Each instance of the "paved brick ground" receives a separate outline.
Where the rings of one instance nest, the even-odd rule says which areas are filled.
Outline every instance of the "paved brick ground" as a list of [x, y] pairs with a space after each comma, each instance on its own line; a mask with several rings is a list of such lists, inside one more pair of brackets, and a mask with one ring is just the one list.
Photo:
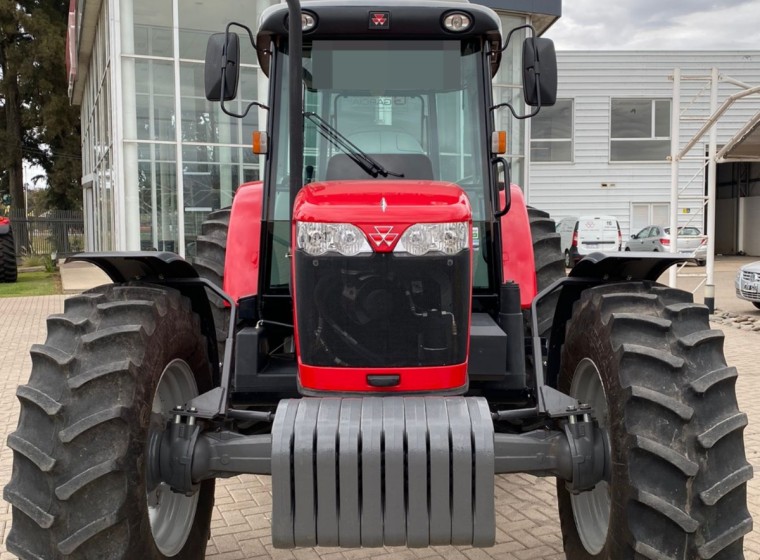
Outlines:
[[[439, 547], [418, 550], [396, 549], [371, 549], [344, 551], [324, 548], [277, 551], [272, 548], [269, 533], [271, 498], [268, 477], [242, 476], [218, 482], [215, 511], [207, 559], [228, 560], [271, 557], [298, 560], [349, 560], [367, 558], [397, 559], [436, 558], [471, 560], [494, 558], [502, 560], [559, 560], [563, 558], [552, 480], [543, 480], [525, 475], [497, 476], [496, 485], [497, 545], [490, 549]], [[17, 422], [18, 406], [15, 391], [18, 384], [26, 382], [31, 366], [28, 350], [32, 343], [45, 341], [45, 317], [62, 309], [63, 296], [0, 299], [0, 342], [4, 351], [1, 360], [3, 375], [0, 384], [0, 405], [5, 412], [0, 421], [0, 487], [10, 478], [12, 453], [4, 444], [7, 434], [14, 430]], [[750, 423], [745, 433], [747, 456], [758, 474], [749, 485], [750, 510], [756, 520], [760, 520], [760, 371], [757, 360], [760, 333], [726, 327], [726, 349], [729, 364], [739, 367], [738, 393], [741, 408], [749, 414]], [[747, 560], [760, 559], [760, 521], [756, 530], [744, 539]], [[4, 543], [5, 535], [10, 523], [10, 505], [0, 501], [0, 542]], [[0, 560], [15, 558], [0, 543]]]

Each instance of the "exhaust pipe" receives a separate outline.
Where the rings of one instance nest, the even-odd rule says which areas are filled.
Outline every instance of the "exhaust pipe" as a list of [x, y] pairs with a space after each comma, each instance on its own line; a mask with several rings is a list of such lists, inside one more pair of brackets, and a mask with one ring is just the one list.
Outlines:
[[303, 42], [301, 22], [301, 9], [300, 0], [287, 0], [289, 12], [289, 106], [290, 124], [289, 128], [290, 140], [290, 199], [289, 216], [292, 221], [292, 213], [296, 195], [302, 186], [303, 152], [304, 143], [303, 132], [303, 110], [302, 95], [303, 69], [302, 56]]

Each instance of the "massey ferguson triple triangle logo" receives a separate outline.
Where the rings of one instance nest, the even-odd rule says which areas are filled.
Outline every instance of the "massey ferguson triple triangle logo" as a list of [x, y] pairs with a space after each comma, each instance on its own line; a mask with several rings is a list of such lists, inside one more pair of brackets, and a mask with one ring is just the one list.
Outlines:
[[370, 22], [369, 29], [389, 29], [390, 25], [389, 26], [390, 19], [389, 12], [370, 12], [369, 18]]
[[379, 247], [384, 243], [390, 247], [395, 242], [398, 237], [398, 233], [393, 233], [393, 226], [374, 226], [375, 233], [370, 233], [369, 236], [372, 241]]

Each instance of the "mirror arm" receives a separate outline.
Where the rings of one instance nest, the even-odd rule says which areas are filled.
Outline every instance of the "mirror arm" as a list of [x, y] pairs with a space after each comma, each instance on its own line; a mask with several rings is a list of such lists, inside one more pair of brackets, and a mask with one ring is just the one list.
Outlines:
[[247, 26], [243, 24], [236, 22], [231, 22], [226, 26], [225, 33], [229, 34], [230, 29], [233, 25], [239, 27], [243, 29], [247, 32], [250, 42], [254, 50], [263, 54], [272, 54], [271, 50], [265, 49], [259, 49], [255, 41], [252, 30]]
[[[530, 114], [518, 115], [515, 110], [510, 103], [506, 102], [489, 107], [493, 111], [503, 107], [507, 107], [512, 114], [515, 119], [521, 120], [533, 117], [539, 112], [540, 108], [540, 104], [534, 108]], [[539, 103], [540, 101], [540, 92], [539, 94]]]
[[[242, 114], [238, 114], [231, 111], [226, 108], [224, 104], [225, 102], [223, 97], [221, 103], [221, 108], [224, 113], [230, 116], [237, 118], [245, 118], [248, 114], [251, 108], [257, 106], [263, 109], [267, 110], [271, 109], [267, 105], [260, 103], [256, 101], [250, 102], [247, 106], [245, 110]], [[224, 92], [224, 82], [222, 82], [222, 92]], [[226, 73], [226, 69], [222, 72]]]
[[519, 26], [512, 29], [509, 33], [505, 42], [501, 49], [495, 51], [491, 51], [491, 53], [503, 53], [508, 47], [513, 34], [517, 31], [524, 29], [531, 29], [531, 34], [534, 38], [536, 36], [536, 32], [534, 27], [530, 24], [524, 24], [526, 25]]
[[[269, 110], [268, 106], [258, 102], [254, 101], [248, 104], [244, 112], [240, 114], [228, 110], [225, 106], [225, 89], [227, 68], [229, 64], [227, 57], [226, 46], [223, 53], [221, 73], [221, 96], [220, 103], [222, 111], [229, 116], [242, 119], [247, 116], [252, 107], [257, 106], [265, 110]], [[231, 27], [234, 26], [240, 27], [246, 31], [255, 50], [259, 51], [254, 40], [252, 32], [250, 28], [242, 24], [235, 22], [231, 22], [226, 26], [225, 33], [225, 46], [227, 45]], [[270, 51], [260, 51], [267, 54]]]

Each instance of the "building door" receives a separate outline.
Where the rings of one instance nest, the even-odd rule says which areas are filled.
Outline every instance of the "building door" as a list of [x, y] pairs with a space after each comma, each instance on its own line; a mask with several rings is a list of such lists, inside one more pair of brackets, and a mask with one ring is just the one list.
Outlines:
[[646, 226], [651, 225], [668, 226], [670, 222], [669, 209], [669, 203], [631, 203], [631, 223], [629, 235], [636, 233]]

